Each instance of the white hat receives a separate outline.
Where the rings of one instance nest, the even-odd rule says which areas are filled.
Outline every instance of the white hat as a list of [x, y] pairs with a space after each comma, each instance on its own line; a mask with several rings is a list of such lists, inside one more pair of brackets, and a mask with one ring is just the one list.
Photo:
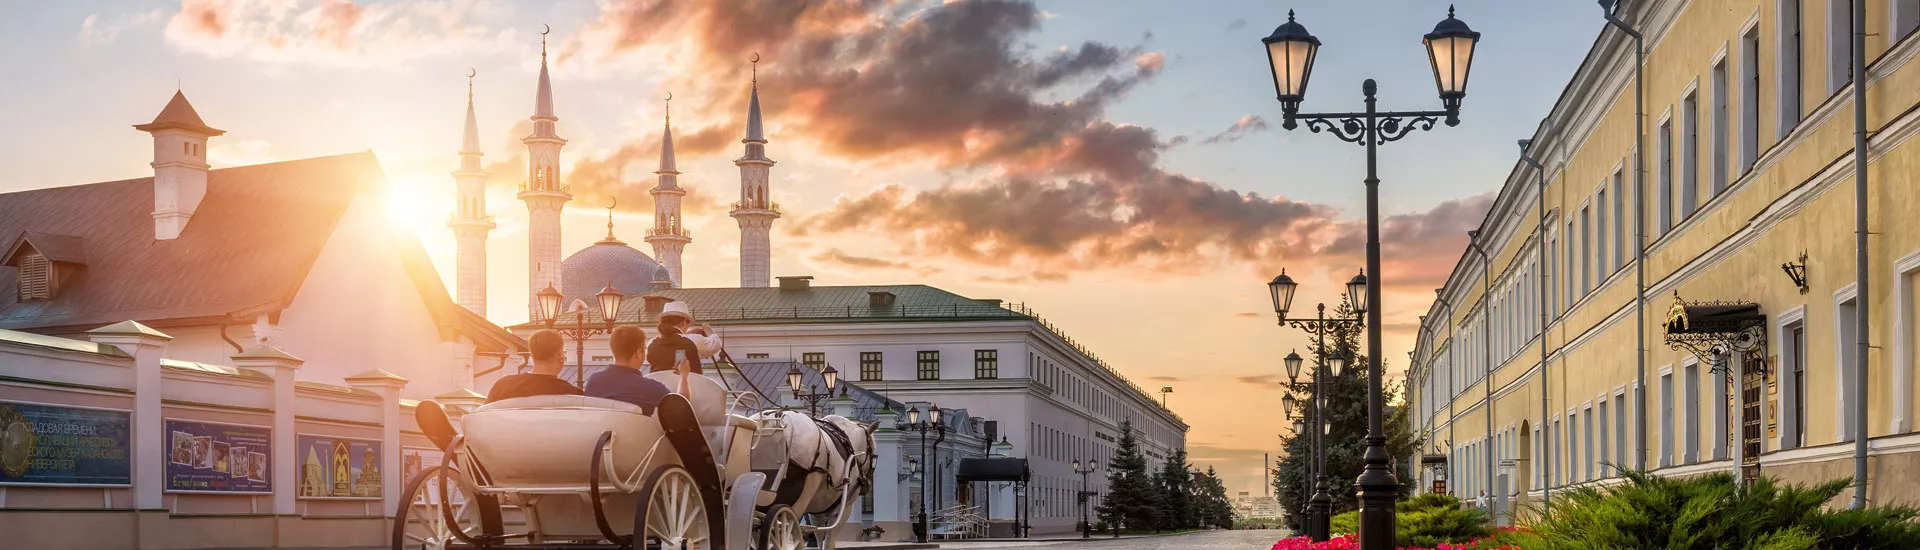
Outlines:
[[659, 317], [663, 319], [672, 316], [677, 316], [685, 318], [690, 323], [696, 321], [685, 301], [672, 301], [664, 305]]

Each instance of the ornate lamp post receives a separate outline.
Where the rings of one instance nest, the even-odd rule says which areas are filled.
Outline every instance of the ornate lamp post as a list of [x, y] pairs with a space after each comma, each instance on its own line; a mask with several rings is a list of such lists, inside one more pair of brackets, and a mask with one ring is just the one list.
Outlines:
[[1082, 461], [1076, 460], [1072, 463], [1074, 473], [1079, 474], [1082, 480], [1082, 485], [1078, 495], [1078, 501], [1081, 511], [1081, 523], [1082, 539], [1090, 538], [1092, 527], [1087, 513], [1090, 506], [1090, 499], [1095, 493], [1088, 489], [1088, 475], [1098, 470], [1098, 460], [1090, 460], [1084, 463], [1084, 467]]
[[829, 364], [821, 373], [826, 387], [824, 392], [819, 391], [817, 386], [809, 388], [809, 393], [802, 393], [801, 389], [804, 373], [797, 365], [793, 365], [787, 373], [792, 396], [797, 400], [806, 401], [810, 416], [818, 416], [817, 402], [833, 397], [837, 382], [837, 370]]
[[[902, 429], [916, 433], [920, 436], [921, 456], [927, 456], [928, 450], [926, 436], [927, 432], [936, 432], [938, 437], [933, 448], [933, 455], [922, 462], [921, 507], [916, 521], [918, 542], [925, 543], [928, 539], [928, 522], [929, 504], [927, 500], [927, 489], [928, 481], [938, 480], [939, 468], [937, 460], [938, 444], [944, 441], [947, 428], [941, 421], [941, 411], [939, 407], [930, 405], [927, 416], [927, 422], [921, 422], [921, 411], [916, 407], [910, 407], [907, 413], [907, 425]], [[938, 499], [938, 488], [934, 496]]]
[[[1324, 303], [1316, 304], [1316, 318], [1291, 318], [1287, 315], [1298, 285], [1284, 271], [1268, 284], [1278, 322], [1282, 327], [1289, 326], [1315, 334], [1318, 360], [1310, 379], [1311, 406], [1301, 412], [1308, 425], [1321, 427], [1310, 431], [1309, 439], [1310, 453], [1309, 467], [1314, 483], [1313, 494], [1307, 505], [1305, 528], [1308, 536], [1316, 541], [1323, 541], [1330, 537], [1331, 496], [1327, 492], [1325, 473], [1324, 433], [1329, 429], [1324, 416], [1324, 373], [1330, 369], [1335, 372], [1343, 371], [1349, 359], [1343, 353], [1326, 351], [1324, 336], [1329, 327], [1363, 323], [1359, 318], [1327, 318]], [[1363, 271], [1348, 281], [1346, 290], [1356, 315], [1367, 312], [1367, 279]], [[1299, 384], [1298, 376], [1302, 358], [1295, 352], [1291, 352], [1284, 360], [1292, 386]], [[1290, 412], [1293, 408], [1294, 398], [1290, 393], [1283, 397], [1283, 408]]]
[[600, 306], [603, 319], [602, 327], [591, 327], [586, 324], [584, 316], [586, 309], [582, 307], [573, 308], [574, 324], [566, 327], [557, 327], [556, 323], [561, 313], [560, 307], [563, 296], [550, 284], [536, 295], [544, 323], [548, 329], [554, 330], [573, 340], [576, 345], [576, 385], [584, 387], [585, 381], [584, 342], [592, 336], [610, 334], [624, 296], [609, 285], [596, 295]]
[[1394, 507], [1399, 485], [1392, 471], [1386, 443], [1382, 386], [1379, 286], [1380, 263], [1377, 158], [1377, 146], [1405, 137], [1415, 129], [1429, 130], [1442, 119], [1449, 126], [1457, 126], [1474, 53], [1480, 35], [1454, 16], [1451, 8], [1447, 17], [1423, 37], [1443, 109], [1438, 111], [1379, 112], [1376, 108], [1377, 85], [1371, 78], [1363, 82], [1364, 112], [1305, 114], [1299, 113], [1320, 42], [1292, 17], [1262, 41], [1267, 50], [1278, 100], [1282, 103], [1285, 129], [1294, 130], [1302, 119], [1313, 132], [1328, 131], [1340, 139], [1363, 146], [1366, 152], [1367, 242], [1365, 267], [1377, 277], [1367, 288], [1367, 301], [1376, 307], [1367, 308], [1369, 405], [1368, 433], [1363, 472], [1356, 481], [1360, 502], [1360, 539], [1363, 550], [1382, 550], [1394, 547]]

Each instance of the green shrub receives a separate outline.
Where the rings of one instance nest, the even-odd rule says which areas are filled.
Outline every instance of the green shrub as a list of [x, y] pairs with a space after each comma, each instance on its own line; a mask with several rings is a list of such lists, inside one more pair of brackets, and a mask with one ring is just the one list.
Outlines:
[[1500, 533], [1499, 543], [1527, 549], [1594, 549], [1609, 548], [1810, 550], [1815, 549], [1920, 549], [1920, 524], [1913, 521], [1920, 511], [1910, 507], [1879, 507], [1862, 510], [1828, 510], [1824, 505], [1850, 486], [1850, 481], [1840, 480], [1809, 487], [1781, 484], [1767, 477], [1742, 486], [1727, 472], [1688, 478], [1665, 478], [1641, 472], [1622, 471], [1626, 483], [1606, 488], [1583, 487], [1556, 494], [1549, 514], [1537, 515], [1520, 530]]
[[[1492, 532], [1487, 514], [1483, 510], [1462, 507], [1459, 499], [1443, 494], [1427, 493], [1396, 502], [1396, 544], [1400, 546], [1416, 546], [1429, 547], [1444, 543], [1462, 543], [1487, 536]], [[1330, 527], [1333, 534], [1349, 534], [1358, 532], [1358, 510], [1335, 515], [1331, 520]]]

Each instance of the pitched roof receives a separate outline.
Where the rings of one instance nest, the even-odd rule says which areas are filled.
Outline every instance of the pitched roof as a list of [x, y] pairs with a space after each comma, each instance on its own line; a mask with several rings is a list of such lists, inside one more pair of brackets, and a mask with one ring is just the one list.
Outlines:
[[32, 231], [25, 231], [4, 255], [0, 257], [0, 265], [16, 265], [18, 252], [25, 247], [30, 247], [51, 261], [80, 264], [85, 264], [85, 258], [83, 240], [77, 237]]
[[177, 91], [157, 117], [150, 123], [134, 126], [135, 129], [149, 132], [168, 129], [184, 129], [211, 136], [223, 135], [224, 131], [207, 126], [184, 96], [183, 92]]
[[[785, 290], [778, 288], [701, 288], [660, 290], [645, 294], [686, 302], [699, 321], [720, 324], [732, 322], [807, 322], [828, 319], [839, 321], [931, 321], [1027, 319], [1030, 315], [1004, 307], [996, 300], [973, 299], [927, 285], [856, 285], [852, 286], [816, 286], [803, 290]], [[651, 326], [656, 319], [654, 314], [645, 312], [645, 301], [638, 296], [629, 296], [621, 305], [618, 322]], [[871, 306], [872, 293], [890, 293], [895, 297], [889, 306]], [[593, 325], [601, 321], [596, 308], [588, 308], [586, 322]], [[521, 326], [535, 329], [535, 323]]]

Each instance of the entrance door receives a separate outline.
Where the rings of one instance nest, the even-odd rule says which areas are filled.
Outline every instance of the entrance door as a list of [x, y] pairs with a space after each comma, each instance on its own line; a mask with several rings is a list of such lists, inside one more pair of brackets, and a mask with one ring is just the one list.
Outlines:
[[1742, 476], [1749, 480], [1757, 479], [1759, 475], [1759, 458], [1762, 451], [1763, 423], [1761, 405], [1765, 389], [1765, 353], [1741, 354], [1743, 363], [1741, 373], [1742, 387], [1740, 393], [1742, 462], [1741, 467]]

